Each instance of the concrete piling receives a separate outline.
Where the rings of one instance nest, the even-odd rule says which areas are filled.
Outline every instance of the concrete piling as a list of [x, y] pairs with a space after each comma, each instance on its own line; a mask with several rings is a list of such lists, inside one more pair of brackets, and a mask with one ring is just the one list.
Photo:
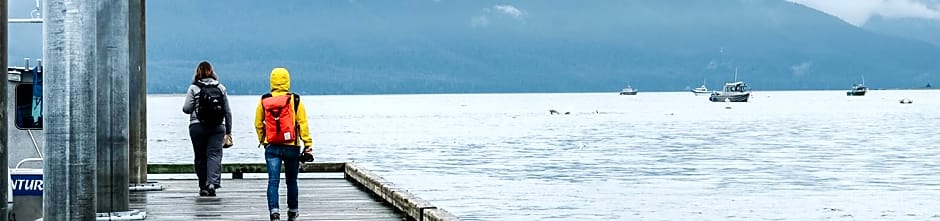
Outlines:
[[98, 144], [97, 159], [97, 213], [104, 214], [128, 211], [129, 200], [128, 177], [128, 98], [128, 77], [129, 71], [128, 58], [128, 5], [126, 0], [97, 0], [97, 81], [98, 85], [97, 98], [98, 103], [97, 140]]
[[43, 162], [44, 185], [43, 196], [43, 220], [96, 220], [97, 133], [97, 102], [96, 98], [97, 82], [95, 75], [97, 42], [96, 37], [97, 16], [96, 3], [91, 1], [45, 0], [43, 10], [43, 36], [44, 42], [43, 53], [45, 84], [43, 88], [44, 109], [43, 107], [45, 144], [43, 150], [45, 158]]
[[145, 0], [128, 0], [129, 9], [128, 13], [129, 29], [129, 102], [129, 139], [130, 144], [129, 161], [129, 176], [131, 185], [142, 185], [147, 184], [147, 141], [146, 96], [147, 92], [146, 85], [146, 35]]

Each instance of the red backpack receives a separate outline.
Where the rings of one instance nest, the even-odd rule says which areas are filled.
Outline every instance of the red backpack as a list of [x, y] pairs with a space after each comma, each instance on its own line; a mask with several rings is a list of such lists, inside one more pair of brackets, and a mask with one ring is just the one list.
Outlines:
[[[295, 115], [299, 102], [299, 95], [289, 93], [279, 96], [273, 96], [269, 93], [262, 96], [263, 126], [264, 136], [269, 144], [287, 144], [296, 145], [298, 129]], [[293, 97], [294, 105], [290, 105]]]

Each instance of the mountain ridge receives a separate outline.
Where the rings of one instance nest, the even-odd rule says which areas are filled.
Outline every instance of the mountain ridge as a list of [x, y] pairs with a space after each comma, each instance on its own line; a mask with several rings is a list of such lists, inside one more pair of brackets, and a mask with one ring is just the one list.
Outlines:
[[210, 61], [232, 94], [261, 94], [268, 90], [268, 74], [273, 67], [288, 67], [293, 75], [292, 90], [306, 94], [463, 93], [539, 92], [617, 92], [628, 83], [643, 91], [675, 91], [698, 86], [705, 80], [712, 89], [734, 78], [734, 71], [755, 90], [846, 89], [864, 76], [872, 88], [915, 88], [940, 80], [939, 46], [854, 26], [828, 14], [783, 0], [739, 0], [719, 1], [697, 0], [661, 0], [571, 2], [559, 0], [533, 1], [453, 1], [411, 0], [390, 2], [334, 1], [321, 2], [296, 0], [282, 1], [277, 4], [243, 0], [218, 0], [196, 1], [165, 0], [148, 2], [148, 91], [152, 93], [182, 93], [189, 85], [195, 65], [204, 60]]

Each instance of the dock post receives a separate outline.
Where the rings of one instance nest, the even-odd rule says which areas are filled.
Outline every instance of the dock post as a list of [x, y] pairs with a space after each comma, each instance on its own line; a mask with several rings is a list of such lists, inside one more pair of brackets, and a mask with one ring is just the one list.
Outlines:
[[[4, 98], [0, 100], [0, 123], [4, 124], [0, 126], [0, 164], [4, 168], [0, 172], [0, 176], [5, 177], [10, 177], [8, 161], [9, 154], [7, 144], [8, 146], [7, 105], [7, 101], [6, 97], [8, 80], [8, 76], [6, 70], [8, 59], [8, 7], [8, 0], [0, 0], [0, 66], [4, 67], [6, 73], [0, 74], [0, 92]], [[6, 202], [11, 198], [7, 191], [0, 191], [0, 199], [4, 202], [0, 207], [0, 221], [7, 221], [10, 210]], [[0, 179], [0, 186], [4, 189], [8, 189], [10, 184], [8, 178]]]
[[94, 72], [96, 71], [96, 3], [91, 1], [45, 0], [43, 10], [43, 37], [44, 41], [43, 54], [45, 80], [43, 109], [45, 144], [43, 150], [45, 158], [43, 162], [44, 187], [43, 192], [43, 220], [95, 220], [96, 192], [96, 155], [97, 144], [96, 133], [97, 107], [96, 94], [97, 84]]
[[97, 134], [98, 149], [97, 154], [97, 216], [102, 217], [110, 217], [129, 212], [128, 166], [128, 114], [128, 77], [129, 71], [128, 58], [128, 5], [126, 0], [97, 0], [97, 7], [97, 81], [98, 85], [97, 94], [98, 109]]
[[146, 115], [147, 111], [146, 86], [146, 37], [145, 0], [128, 0], [129, 9], [128, 13], [129, 29], [129, 70], [129, 140], [130, 147], [129, 154], [129, 184], [132, 186], [139, 186], [148, 184], [147, 171], [147, 122]]

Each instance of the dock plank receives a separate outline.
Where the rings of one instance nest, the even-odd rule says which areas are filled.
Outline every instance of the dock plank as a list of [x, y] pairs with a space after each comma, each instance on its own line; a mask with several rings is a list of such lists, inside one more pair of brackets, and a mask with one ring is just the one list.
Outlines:
[[[196, 180], [178, 179], [168, 179], [166, 180], [155, 180], [167, 188], [163, 191], [137, 192], [130, 192], [130, 208], [148, 212], [148, 220], [268, 220], [266, 193], [267, 179], [222, 179], [223, 188], [217, 189], [217, 197], [199, 197]], [[385, 220], [396, 221], [405, 220], [404, 214], [399, 213], [395, 209], [375, 198], [352, 183], [344, 179], [315, 178], [298, 180], [300, 209], [300, 220]], [[280, 183], [280, 207], [284, 219], [286, 219], [286, 180], [282, 179]]]

